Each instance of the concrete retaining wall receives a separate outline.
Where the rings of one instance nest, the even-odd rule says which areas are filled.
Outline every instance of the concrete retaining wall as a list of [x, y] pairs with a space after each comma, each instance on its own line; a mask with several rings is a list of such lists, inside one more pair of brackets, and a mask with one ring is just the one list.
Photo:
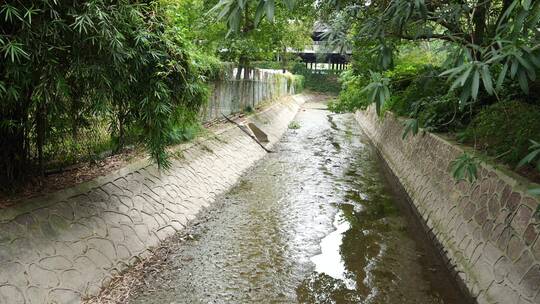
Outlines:
[[[110, 281], [111, 277], [150, 253], [149, 249], [183, 228], [200, 210], [213, 202], [218, 195], [228, 190], [246, 170], [267, 153], [236, 126], [229, 124], [215, 130], [210, 130], [210, 134], [191, 143], [176, 147], [171, 171], [160, 171], [146, 160], [140, 161], [109, 175], [51, 195], [24, 202], [0, 212], [0, 303], [12, 304], [25, 303], [79, 303], [82, 297], [98, 293], [99, 289]], [[269, 135], [269, 147], [278, 141], [306, 97], [297, 95], [278, 102], [268, 109], [247, 119], [254, 122]]]
[[236, 69], [231, 69], [227, 74], [225, 79], [216, 81], [211, 84], [211, 94], [208, 102], [203, 109], [202, 117], [204, 122], [222, 118], [222, 114], [227, 115], [244, 111], [248, 108], [255, 109], [260, 103], [289, 95], [295, 94], [294, 77], [291, 73], [283, 74], [281, 70], [252, 69], [246, 79], [242, 73], [242, 78], [236, 80]]
[[377, 116], [373, 108], [357, 112], [356, 117], [365, 132], [377, 148], [410, 197], [415, 209], [441, 245], [443, 253], [472, 296], [477, 298], [477, 303], [540, 303], [540, 221], [533, 215], [540, 201], [527, 194], [529, 182], [510, 172], [487, 164], [482, 164], [479, 173], [479, 179], [472, 184], [464, 181], [456, 182], [452, 177], [450, 172], [451, 162], [464, 152], [460, 146], [434, 134], [427, 133], [402, 139], [403, 122], [388, 112], [383, 120]]

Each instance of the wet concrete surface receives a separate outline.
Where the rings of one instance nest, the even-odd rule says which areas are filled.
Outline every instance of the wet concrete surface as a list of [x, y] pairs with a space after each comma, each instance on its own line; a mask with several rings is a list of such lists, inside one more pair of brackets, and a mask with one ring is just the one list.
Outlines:
[[190, 241], [180, 238], [169, 261], [158, 275], [146, 279], [149, 285], [133, 294], [130, 303], [417, 303], [466, 303], [465, 299], [424, 235], [413, 222], [417, 219], [405, 215], [403, 198], [397, 197], [383, 175], [381, 162], [361, 131], [352, 114], [334, 114], [327, 111], [323, 101], [306, 103], [295, 119], [300, 128], [288, 130], [281, 142], [275, 148], [276, 153], [271, 153], [242, 178], [240, 182], [190, 228]]

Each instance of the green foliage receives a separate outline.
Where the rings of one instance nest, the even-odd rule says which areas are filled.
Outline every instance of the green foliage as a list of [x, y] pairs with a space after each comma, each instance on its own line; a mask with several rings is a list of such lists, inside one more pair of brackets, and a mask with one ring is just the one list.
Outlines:
[[473, 145], [477, 148], [508, 163], [514, 165], [527, 156], [530, 140], [540, 141], [540, 107], [535, 105], [528, 104], [518, 101], [503, 101], [484, 108], [478, 113], [471, 123], [460, 136], [462, 141]]
[[[152, 158], [159, 166], [168, 167], [168, 158], [165, 148], [176, 136], [178, 128], [192, 122], [200, 106], [206, 99], [207, 89], [204, 81], [219, 70], [216, 61], [199, 53], [195, 45], [188, 39], [185, 15], [179, 14], [175, 1], [115, 1], [95, 0], [79, 2], [62, 2], [47, 0], [26, 2], [14, 1], [0, 4], [0, 52], [3, 59], [0, 63], [0, 97], [3, 101], [0, 107], [0, 144], [4, 147], [0, 164], [0, 181], [9, 187], [15, 180], [21, 180], [35, 168], [42, 173], [47, 163], [57, 156], [53, 151], [62, 143], [66, 145], [65, 153], [73, 153], [73, 160], [93, 149], [108, 149], [112, 143], [118, 151], [131, 138], [145, 146]], [[80, 148], [78, 143], [96, 121], [105, 122], [111, 137], [109, 141], [100, 133], [100, 141], [88, 145], [102, 148]]]
[[[499, 0], [485, 1], [433, 1], [423, 0], [417, 1], [403, 0], [381, 1], [366, 1], [350, 0], [344, 1], [324, 0], [316, 3], [320, 13], [319, 19], [326, 21], [330, 24], [330, 31], [325, 34], [332, 46], [343, 50], [346, 45], [356, 47], [354, 59], [368, 58], [370, 66], [376, 61], [377, 67], [368, 69], [379, 72], [393, 68], [399, 45], [406, 41], [420, 42], [436, 40], [443, 51], [439, 52], [449, 57], [445, 71], [439, 75], [452, 81], [451, 90], [458, 89], [461, 108], [477, 101], [482, 92], [491, 95], [495, 95], [506, 81], [517, 81], [524, 92], [528, 94], [530, 85], [536, 78], [536, 71], [540, 66], [540, 50], [538, 43], [540, 16], [540, 2], [516, 0], [504, 1]], [[222, 0], [218, 6], [222, 11], [221, 16], [228, 18], [230, 29], [238, 31], [243, 9], [247, 11], [248, 2], [233, 0]], [[377, 79], [370, 87], [371, 95], [369, 99], [377, 102], [377, 109], [383, 104], [381, 97], [387, 97], [385, 86]], [[272, 6], [279, 7], [274, 1], [258, 0], [255, 24], [266, 13], [267, 18], [273, 15]], [[353, 65], [357, 74], [365, 73], [360, 71]], [[438, 61], [431, 58], [429, 62]]]
[[299, 123], [296, 121], [291, 121], [288, 126], [289, 129], [291, 129], [295, 130], [300, 128], [301, 127]]
[[480, 81], [482, 81], [484, 88], [488, 94], [494, 94], [494, 89], [491, 72], [490, 72], [488, 64], [478, 61], [470, 61], [441, 73], [441, 76], [448, 75], [448, 79], [453, 82], [449, 90], [453, 90], [459, 87], [461, 88], [460, 104], [462, 108], [466, 106], [469, 99], [477, 101], [480, 87]]
[[294, 92], [296, 93], [300, 93], [304, 90], [305, 86], [305, 77], [302, 75], [293, 75], [292, 84], [294, 87]]
[[418, 133], [419, 129], [419, 123], [417, 119], [407, 119], [404, 123], [404, 130], [402, 135], [402, 139], [405, 139], [409, 133], [412, 133], [412, 135], [416, 135]]
[[463, 153], [463, 154], [454, 160], [451, 164], [451, 171], [454, 179], [459, 181], [460, 180], [466, 180], [472, 183], [477, 179], [477, 170], [480, 163], [479, 159], [472, 155], [467, 153]]
[[426, 68], [424, 64], [419, 64], [412, 61], [408, 61], [402, 60], [401, 64], [398, 64], [392, 69], [384, 72], [384, 77], [388, 78], [390, 83], [391, 88], [393, 92], [400, 92], [407, 88], [415, 79]]
[[309, 1], [297, 1], [297, 10], [290, 10], [290, 1], [281, 2], [249, 0], [221, 0], [210, 10], [209, 15], [214, 21], [223, 21], [227, 23], [228, 32], [222, 32], [222, 38], [217, 38], [222, 59], [228, 61], [238, 63], [241, 68], [251, 68], [250, 62], [265, 60], [274, 60], [278, 58], [283, 63], [279, 68], [286, 67], [289, 60], [294, 60], [294, 55], [287, 50], [294, 49], [303, 49], [306, 45], [311, 43], [311, 32], [315, 14], [310, 13], [314, 9]]
[[431, 95], [423, 96], [419, 94], [418, 98], [414, 98], [410, 93], [413, 89], [407, 89], [403, 94], [392, 97], [388, 105], [385, 109], [391, 110], [400, 115], [409, 117], [417, 120], [418, 124], [427, 131], [434, 131], [438, 132], [449, 131], [459, 129], [468, 118], [467, 113], [459, 110], [458, 105], [459, 99], [451, 93], [443, 95]]
[[226, 75], [227, 71], [227, 67], [220, 59], [213, 55], [202, 52], [197, 51], [192, 53], [192, 63], [195, 70], [199, 73], [202, 80], [207, 81], [223, 79]]
[[[244, 21], [245, 13], [250, 7], [257, 7], [254, 11], [254, 16], [252, 21], [254, 26], [260, 25], [259, 24], [264, 17], [270, 22], [274, 22], [274, 19], [277, 6], [275, 1], [261, 1], [253, 3], [251, 1], [241, 0], [220, 0], [211, 10], [212, 13], [217, 13], [219, 19], [223, 19], [226, 20], [229, 30], [228, 34], [238, 32], [240, 31], [242, 22]], [[286, 0], [282, 2], [290, 9], [294, 6], [294, 0]]]
[[[505, 84], [516, 82], [522, 91], [528, 94], [532, 82], [536, 81], [536, 73], [540, 67], [540, 49], [538, 43], [540, 15], [540, 2], [515, 0], [505, 1], [412, 1], [408, 0], [376, 1], [369, 2], [350, 0], [343, 2], [328, 1], [319, 1], [322, 18], [330, 23], [330, 37], [345, 37], [354, 42], [354, 60], [361, 63], [363, 70], [385, 71], [393, 69], [403, 45], [407, 46], [413, 42], [422, 49], [422, 44], [428, 42], [426, 54], [436, 54], [436, 57], [425, 58], [424, 63], [440, 65], [445, 57], [448, 57], [444, 64], [446, 70], [439, 75], [443, 78], [449, 78], [452, 90], [457, 90], [462, 108], [479, 100], [482, 95], [499, 95]], [[353, 64], [356, 74], [366, 73]], [[436, 44], [437, 52], [430, 52], [432, 42]], [[338, 47], [348, 42], [340, 41], [334, 45]], [[415, 57], [423, 58], [422, 54], [416, 53]]]
[[[102, 155], [108, 155], [114, 151], [117, 147], [118, 143], [115, 139], [111, 137], [109, 128], [105, 120], [97, 119], [90, 121], [91, 125], [80, 128], [75, 137], [71, 133], [60, 130], [55, 130], [52, 136], [56, 140], [47, 142], [44, 147], [44, 158], [49, 160], [48, 169], [58, 169], [84, 161], [94, 161], [102, 158]], [[130, 139], [125, 142], [130, 142]]]
[[[340, 2], [323, 0], [317, 4], [321, 11], [321, 18], [330, 23], [329, 37], [344, 37], [350, 41], [338, 40], [336, 47], [349, 43], [353, 46], [353, 71], [358, 79], [348, 76], [338, 102], [332, 105], [336, 110], [362, 108], [370, 101], [379, 107], [384, 99], [383, 110], [388, 109], [408, 118], [404, 129], [405, 135], [418, 128], [437, 131], [459, 131], [465, 128], [463, 139], [491, 155], [511, 164], [516, 164], [520, 159], [529, 164], [538, 156], [536, 150], [527, 151], [528, 138], [539, 141], [539, 118], [537, 94], [540, 87], [536, 77], [540, 67], [540, 2], [515, 0], [503, 1], [421, 1], [399, 0], [370, 2], [351, 0]], [[469, 157], [463, 157], [457, 161], [458, 178], [472, 174], [474, 161]], [[369, 85], [363, 84], [367, 71], [375, 71], [383, 74]], [[385, 85], [380, 79], [384, 77], [389, 78], [388, 87], [392, 94], [388, 99], [380, 93]], [[366, 97], [358, 93], [362, 87], [372, 95]]]
[[[389, 100], [383, 110], [390, 110], [400, 116], [405, 116], [417, 120], [418, 126], [423, 128], [428, 131], [435, 131], [439, 132], [455, 130], [461, 128], [467, 121], [469, 116], [465, 110], [459, 108], [459, 99], [453, 92], [449, 92], [449, 87], [445, 80], [439, 77], [440, 68], [429, 65], [416, 65], [405, 62], [401, 62], [394, 70], [386, 72], [386, 75], [390, 76], [390, 85], [394, 94]], [[403, 64], [406, 68], [400, 68]]]
[[439, 41], [433, 40], [431, 41], [403, 42], [397, 45], [397, 54], [395, 57], [396, 66], [407, 65], [419, 67], [426, 66], [439, 66], [443, 65], [447, 52], [443, 43]]
[[366, 93], [362, 91], [364, 87], [368, 85], [370, 79], [363, 75], [356, 75], [352, 69], [350, 69], [343, 72], [340, 76], [341, 90], [339, 94], [339, 98], [329, 104], [329, 108], [331, 111], [340, 113], [347, 112], [352, 112], [358, 109], [364, 109], [371, 103], [368, 99]]
[[384, 77], [381, 73], [375, 72], [370, 72], [371, 76], [371, 82], [361, 90], [361, 93], [367, 93], [368, 99], [371, 103], [375, 103], [377, 113], [379, 114], [381, 113], [381, 109], [386, 101], [390, 98], [389, 83], [390, 82], [389, 78]]
[[338, 94], [340, 90], [340, 85], [338, 81], [338, 76], [334, 74], [324, 74], [312, 73], [308, 73], [303, 75], [305, 78], [305, 88], [315, 92], [318, 92], [332, 94]]
[[319, 70], [315, 71], [306, 68], [304, 63], [297, 63], [292, 66], [291, 72], [303, 77], [303, 88], [316, 92], [326, 93], [333, 94], [337, 95], [340, 91], [340, 85], [338, 79], [338, 75], [332, 71], [324, 70]]
[[[385, 71], [382, 77], [388, 79], [386, 86], [392, 93], [384, 102], [381, 107], [382, 110], [391, 110], [399, 115], [415, 118], [420, 118], [420, 125], [435, 130], [437, 124], [448, 122], [453, 116], [454, 110], [452, 93], [447, 95], [448, 87], [444, 79], [438, 77], [440, 69], [427, 63], [436, 61], [428, 51], [424, 51], [417, 57], [418, 49], [409, 49], [403, 50], [393, 69]], [[340, 79], [342, 86], [339, 99], [332, 104], [332, 109], [339, 112], [353, 111], [357, 109], [364, 109], [373, 102], [365, 88], [373, 81], [364, 73], [358, 73], [360, 62], [355, 62], [352, 69], [342, 72]], [[448, 100], [450, 105], [443, 109]], [[444, 117], [437, 117], [433, 114], [440, 114]], [[446, 117], [447, 112], [451, 117]], [[430, 105], [433, 100], [434, 104]]]
[[535, 166], [540, 172], [540, 143], [536, 141], [532, 140], [530, 140], [532, 144], [529, 148], [530, 153], [525, 156], [518, 164], [517, 167], [519, 168], [525, 165], [526, 164], [530, 164], [535, 161], [536, 161], [536, 166]]
[[[273, 69], [278, 70], [283, 68], [283, 64], [281, 62], [277, 61], [255, 61], [251, 63], [252, 67], [263, 69]], [[290, 70], [292, 65], [287, 65], [286, 67], [285, 65], [285, 69]]]

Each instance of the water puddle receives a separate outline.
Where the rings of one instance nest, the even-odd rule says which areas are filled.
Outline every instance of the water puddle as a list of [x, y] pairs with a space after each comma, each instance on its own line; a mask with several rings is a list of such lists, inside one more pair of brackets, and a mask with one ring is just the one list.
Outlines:
[[322, 253], [311, 258], [311, 260], [315, 265], [315, 271], [319, 273], [323, 273], [330, 276], [335, 279], [343, 281], [345, 285], [348, 289], [356, 289], [356, 282], [347, 277], [349, 275], [341, 256], [340, 249], [343, 239], [343, 233], [349, 230], [351, 226], [341, 213], [337, 213], [335, 217], [333, 224], [336, 230], [328, 235], [321, 241], [320, 245]]

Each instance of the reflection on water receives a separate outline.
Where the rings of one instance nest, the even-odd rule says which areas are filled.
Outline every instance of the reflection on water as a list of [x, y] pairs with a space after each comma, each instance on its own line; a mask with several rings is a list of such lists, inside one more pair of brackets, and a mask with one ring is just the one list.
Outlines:
[[410, 230], [411, 226], [398, 208], [394, 197], [380, 173], [380, 165], [370, 146], [365, 144], [353, 115], [335, 115], [319, 109], [325, 105], [318, 103], [307, 103], [295, 119], [301, 127], [296, 130], [289, 130], [276, 149], [278, 153], [270, 154], [240, 180], [237, 186], [219, 200], [219, 206], [207, 212], [198, 224], [190, 229], [194, 239], [186, 242], [180, 242], [172, 249], [175, 253], [162, 271], [146, 280], [150, 285], [133, 295], [131, 303], [400, 303], [463, 303], [461, 295], [440, 265], [440, 261], [428, 258], [428, 251]]
[[343, 233], [350, 229], [350, 224], [344, 217], [342, 213], [337, 213], [333, 224], [336, 229], [322, 240], [320, 244], [321, 250], [321, 254], [312, 257], [311, 260], [315, 265], [315, 271], [318, 273], [323, 273], [343, 282], [348, 289], [356, 289], [356, 283], [350, 276], [341, 257], [340, 248], [342, 243]]

